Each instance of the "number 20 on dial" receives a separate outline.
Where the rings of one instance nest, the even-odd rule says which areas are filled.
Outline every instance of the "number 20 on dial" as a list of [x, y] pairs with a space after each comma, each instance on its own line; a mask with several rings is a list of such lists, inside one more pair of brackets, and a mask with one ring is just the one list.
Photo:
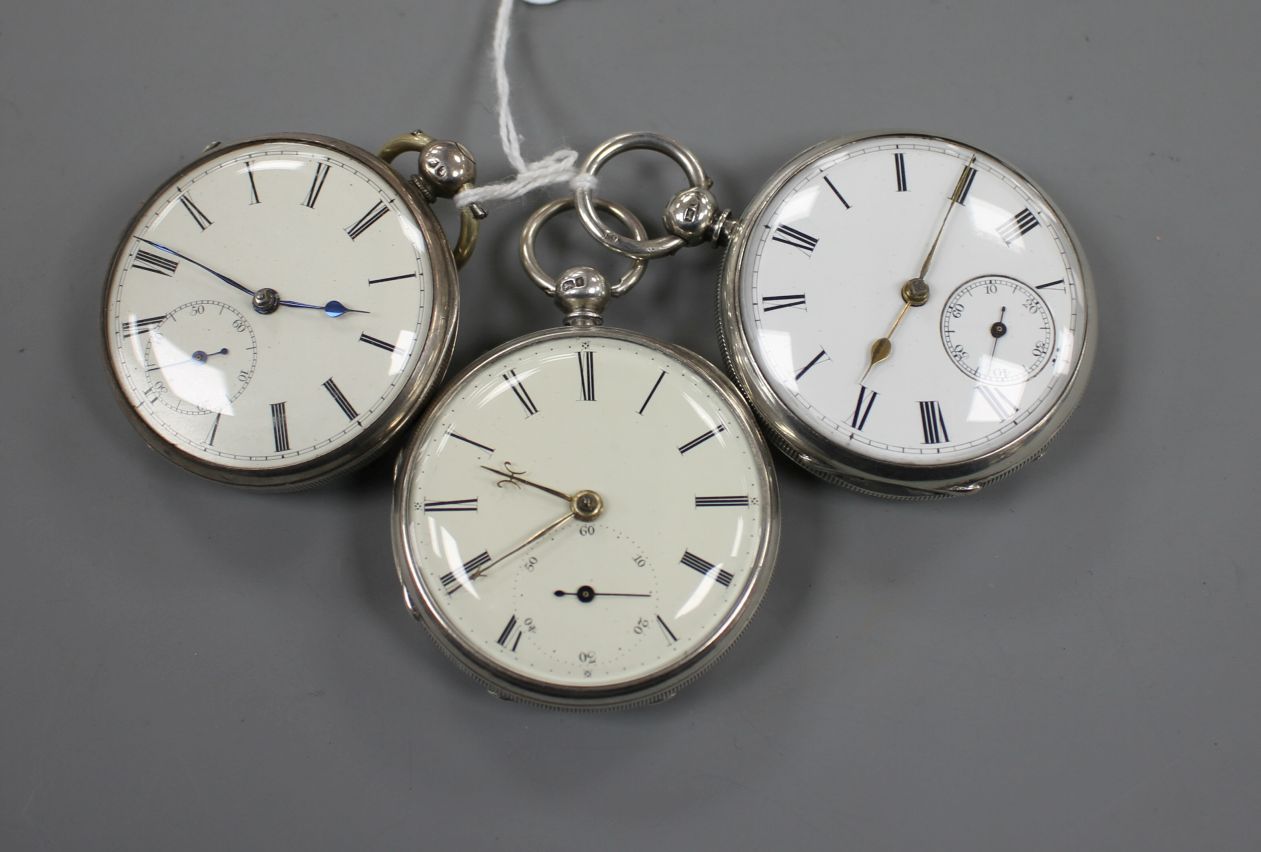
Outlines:
[[720, 327], [730, 367], [779, 447], [816, 474], [870, 493], [903, 497], [945, 496], [975, 491], [1039, 455], [1081, 399], [1093, 358], [1096, 330], [1093, 283], [1077, 242], [1059, 210], [1037, 186], [1004, 161], [961, 142], [903, 132], [842, 139], [812, 147], [780, 170], [751, 204], [727, 253], [720, 290]]

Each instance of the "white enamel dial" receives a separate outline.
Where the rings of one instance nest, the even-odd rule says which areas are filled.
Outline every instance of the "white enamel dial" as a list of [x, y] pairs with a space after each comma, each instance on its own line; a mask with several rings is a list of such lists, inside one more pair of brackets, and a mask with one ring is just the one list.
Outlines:
[[379, 446], [417, 404], [418, 387], [444, 364], [450, 346], [429, 338], [447, 336], [450, 321], [434, 316], [435, 302], [447, 302], [444, 259], [429, 245], [437, 231], [384, 164], [362, 151], [331, 140], [283, 137], [238, 144], [203, 158], [163, 186], [139, 214], [121, 244], [107, 284], [104, 321], [107, 353], [120, 390], [150, 442], [198, 473], [243, 484], [294, 484], [352, 464]]
[[474, 365], [435, 402], [401, 460], [396, 490], [396, 558], [409, 600], [441, 642], [478, 675], [508, 692], [546, 703], [622, 704], [645, 700], [697, 672], [735, 638], [766, 587], [778, 521], [775, 490], [764, 445], [728, 383], [699, 359], [629, 332], [585, 329], [543, 333], [507, 345]]
[[[810, 436], [810, 455], [832, 471], [858, 468], [884, 480], [942, 481], [987, 457], [1006, 455], [1030, 433], [1042, 430], [1067, 397], [1082, 361], [1091, 293], [1084, 265], [1058, 212], [1036, 187], [1006, 164], [969, 146], [943, 139], [908, 134], [876, 136], [820, 147], [792, 164], [753, 206], [735, 259], [727, 265], [739, 328], [726, 331], [747, 346], [748, 361], [734, 360], [743, 381], [760, 385], [769, 404], [758, 408], [772, 426], [790, 421], [797, 427], [780, 431], [787, 444], [800, 433]], [[925, 292], [908, 295], [904, 288], [920, 278]], [[974, 467], [977, 480], [998, 471]]]

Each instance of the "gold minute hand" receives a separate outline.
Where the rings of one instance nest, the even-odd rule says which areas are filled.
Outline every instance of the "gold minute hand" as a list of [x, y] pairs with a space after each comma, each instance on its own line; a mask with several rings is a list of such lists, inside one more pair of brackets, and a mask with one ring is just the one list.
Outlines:
[[924, 260], [917, 277], [922, 281], [926, 277], [951, 214], [955, 206], [962, 203], [962, 198], [969, 181], [969, 174], [976, 159], [974, 154], [963, 169], [953, 191], [950, 196], [948, 205], [937, 232]]
[[954, 207], [963, 203], [963, 198], [969, 186], [972, 166], [977, 158], [973, 155], [963, 169], [949, 198], [947, 208], [917, 276], [904, 283], [900, 290], [903, 304], [887, 335], [874, 341], [870, 349], [869, 362], [859, 381], [863, 383], [873, 367], [889, 358], [892, 352], [892, 337], [910, 307], [923, 306], [928, 300], [930, 291], [925, 279]]
[[[475, 580], [482, 576], [492, 567], [510, 557], [559, 528], [577, 516], [573, 509], [563, 516], [553, 521], [530, 535], [515, 547], [466, 575], [469, 581]], [[452, 594], [462, 586], [457, 584], [448, 594]]]

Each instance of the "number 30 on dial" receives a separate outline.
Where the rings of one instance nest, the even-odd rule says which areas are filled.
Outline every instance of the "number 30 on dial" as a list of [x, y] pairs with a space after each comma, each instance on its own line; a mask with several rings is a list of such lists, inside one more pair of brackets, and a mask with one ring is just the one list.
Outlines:
[[938, 137], [907, 133], [867, 136], [824, 143], [803, 153], [775, 176], [751, 204], [727, 253], [720, 293], [720, 326], [730, 367], [779, 446], [814, 473], [870, 493], [906, 497], [944, 496], [975, 491], [1039, 455], [1079, 401], [1091, 366], [1095, 341], [1094, 292], [1086, 263], [1064, 218], [1042, 190], [1008, 164], [971, 146]]

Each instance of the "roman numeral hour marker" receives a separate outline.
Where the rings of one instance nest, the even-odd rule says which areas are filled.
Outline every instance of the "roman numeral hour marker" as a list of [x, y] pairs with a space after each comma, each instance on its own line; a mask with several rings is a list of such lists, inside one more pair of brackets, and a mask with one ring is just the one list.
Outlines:
[[379, 200], [371, 209], [352, 225], [345, 229], [348, 236], [353, 240], [357, 239], [388, 212], [388, 207]]
[[850, 203], [846, 200], [839, 190], [827, 176], [824, 176], [824, 181], [840, 201], [846, 210], [851, 208]]
[[663, 369], [652, 386], [647, 396], [638, 411], [638, 414], [642, 415], [655, 394], [666, 374], [667, 373]]
[[137, 251], [132, 264], [132, 268], [169, 277], [173, 275], [178, 266], [178, 262], [169, 257], [156, 254], [142, 249]]
[[354, 420], [359, 414], [335, 382], [331, 377], [323, 383], [323, 386], [349, 420]]
[[179, 201], [196, 223], [200, 230], [204, 231], [213, 223], [197, 206], [187, 194], [180, 194]]
[[879, 393], [864, 386], [860, 388], [850, 425], [854, 429], [860, 431], [864, 428], [878, 394]]
[[719, 424], [718, 426], [702, 434], [680, 446], [678, 449], [680, 454], [684, 454], [706, 442], [720, 433], [725, 431], [725, 425]]
[[686, 550], [679, 562], [706, 577], [710, 577], [721, 586], [729, 587], [734, 578], [733, 574]]
[[135, 319], [122, 323], [123, 337], [130, 337], [147, 333], [153, 328], [160, 324], [165, 318], [165, 315], [139, 319]]
[[[465, 579], [492, 560], [487, 552], [483, 551], [466, 562], [459, 569]], [[459, 578], [454, 570], [441, 576], [440, 581], [449, 594], [453, 592], [458, 588], [456, 584]]]
[[1026, 234], [1040, 224], [1037, 218], [1027, 208], [1022, 210], [1011, 219], [998, 228], [999, 236], [1009, 245], [1018, 238]]
[[924, 444], [933, 444], [946, 443], [950, 441], [940, 403], [936, 401], [920, 401], [918, 404], [920, 413]]
[[388, 342], [372, 336], [365, 333], [361, 333], [359, 339], [360, 341], [388, 352], [394, 353], [396, 350], [394, 346]]
[[594, 353], [590, 351], [577, 352], [581, 393], [582, 401], [595, 401], [594, 357]]
[[518, 619], [514, 613], [510, 618], [497, 640], [498, 645], [508, 648], [511, 640], [510, 650], [515, 651], [522, 637], [522, 632], [518, 627]]
[[898, 192], [905, 192], [908, 188], [904, 153], [898, 152], [894, 154], [895, 168], [896, 188]]
[[478, 508], [478, 498], [469, 498], [465, 499], [424, 501], [423, 508], [425, 513], [438, 512], [476, 512]]
[[272, 403], [270, 407], [273, 426], [274, 447], [276, 452], [284, 452], [290, 449], [288, 430], [287, 425], [286, 402]]
[[976, 169], [970, 166], [966, 166], [962, 172], [951, 196], [951, 201], [962, 206], [965, 205], [967, 198], [976, 175]]
[[710, 507], [748, 507], [750, 503], [748, 495], [730, 495], [728, 496], [711, 496], [703, 497], [699, 496], [695, 497], [695, 508]]
[[247, 161], [245, 165], [250, 191], [250, 205], [258, 204], [260, 201], [251, 162]]
[[538, 413], [538, 409], [530, 395], [526, 389], [522, 380], [514, 371], [510, 369], [507, 373], [502, 375], [502, 377], [512, 390], [518, 400], [527, 412], [526, 417], [531, 416]]
[[803, 250], [808, 254], [812, 253], [820, 239], [787, 225], [781, 225], [776, 228], [772, 240]]
[[305, 199], [303, 202], [303, 206], [313, 209], [317, 202], [331, 167], [325, 163], [316, 163], [314, 174]]
[[804, 294], [796, 294], [793, 295], [764, 296], [762, 299], [762, 309], [764, 313], [787, 308], [800, 308], [805, 309], [806, 305], [806, 298]]
[[805, 365], [795, 373], [795, 380], [800, 381], [807, 372], [827, 356], [826, 351], [822, 349]]

